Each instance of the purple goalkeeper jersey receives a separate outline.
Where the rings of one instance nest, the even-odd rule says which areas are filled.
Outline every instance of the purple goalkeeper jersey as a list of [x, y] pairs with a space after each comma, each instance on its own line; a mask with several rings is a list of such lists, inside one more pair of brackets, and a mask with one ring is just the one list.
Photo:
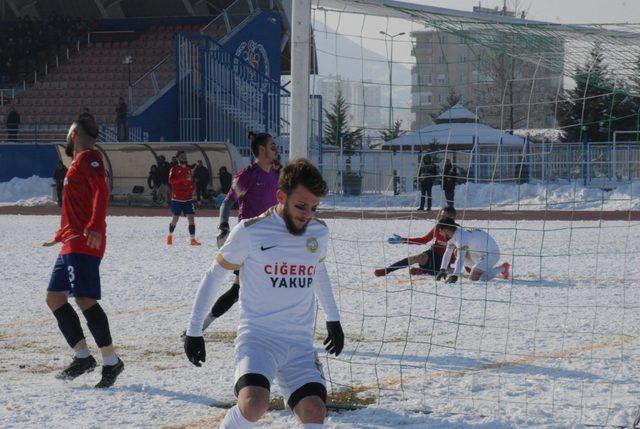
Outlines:
[[272, 168], [269, 172], [265, 172], [257, 163], [253, 163], [237, 173], [234, 177], [227, 199], [231, 199], [239, 203], [238, 221], [258, 216], [263, 213], [271, 207], [277, 204], [276, 193], [278, 186], [278, 182], [280, 169], [276, 169]]

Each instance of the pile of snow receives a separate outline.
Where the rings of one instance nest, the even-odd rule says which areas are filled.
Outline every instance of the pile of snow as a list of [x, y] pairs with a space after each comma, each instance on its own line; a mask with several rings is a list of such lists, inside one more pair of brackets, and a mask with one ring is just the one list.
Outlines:
[[54, 183], [52, 178], [41, 178], [37, 175], [26, 179], [18, 178], [14, 178], [7, 182], [0, 182], [0, 203], [14, 203], [11, 205], [19, 205], [30, 206], [55, 204], [52, 198], [52, 184]]
[[[455, 187], [455, 207], [463, 209], [527, 210], [640, 210], [640, 182], [624, 182], [608, 183], [601, 186], [584, 186], [576, 182], [554, 183], [540, 183], [507, 184], [499, 183], [468, 183]], [[352, 196], [330, 195], [323, 203], [323, 208], [359, 209], [403, 209], [410, 210], [418, 207], [420, 199], [420, 192], [414, 192], [398, 195], [372, 195]], [[433, 186], [433, 207], [437, 208], [445, 205], [444, 195], [439, 186]]]
[[[550, 183], [532, 182], [523, 184], [503, 183], [468, 183], [457, 186], [455, 192], [455, 207], [463, 209], [528, 210], [640, 210], [640, 182], [610, 182], [585, 187], [578, 182]], [[0, 204], [7, 205], [33, 206], [54, 205], [52, 197], [52, 179], [33, 176], [27, 179], [15, 178], [8, 182], [0, 183]], [[357, 209], [378, 209], [411, 210], [418, 207], [420, 198], [419, 192], [412, 192], [395, 196], [391, 195], [373, 194], [358, 196], [331, 195], [323, 201], [322, 208]], [[437, 208], [445, 205], [444, 194], [439, 186], [433, 186], [433, 207]]]

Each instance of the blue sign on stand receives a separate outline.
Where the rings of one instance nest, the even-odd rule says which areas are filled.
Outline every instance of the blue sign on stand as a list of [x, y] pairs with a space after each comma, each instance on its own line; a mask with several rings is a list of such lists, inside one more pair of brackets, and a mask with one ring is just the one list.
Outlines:
[[279, 82], [280, 80], [280, 37], [281, 19], [279, 14], [272, 12], [268, 12], [262, 11], [241, 28], [237, 29], [237, 33], [224, 41], [223, 45], [227, 51], [239, 57], [261, 73], [270, 78]]

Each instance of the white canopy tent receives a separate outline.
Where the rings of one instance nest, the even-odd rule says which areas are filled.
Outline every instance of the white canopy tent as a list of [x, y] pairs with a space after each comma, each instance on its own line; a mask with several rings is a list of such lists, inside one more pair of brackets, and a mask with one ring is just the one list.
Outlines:
[[423, 128], [417, 131], [410, 132], [383, 144], [382, 149], [392, 150], [396, 149], [409, 150], [418, 150], [434, 143], [442, 147], [450, 148], [451, 150], [472, 148], [476, 143], [480, 146], [493, 146], [501, 144], [510, 147], [520, 147], [525, 144], [525, 138], [509, 134], [477, 122], [478, 117], [461, 104], [457, 104], [450, 109], [444, 112], [436, 119], [436, 123]]

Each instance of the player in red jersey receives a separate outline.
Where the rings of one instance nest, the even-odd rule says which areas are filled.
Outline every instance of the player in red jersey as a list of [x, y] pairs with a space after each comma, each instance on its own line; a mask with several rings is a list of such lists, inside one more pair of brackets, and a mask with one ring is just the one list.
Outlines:
[[186, 215], [188, 220], [188, 228], [191, 239], [189, 243], [193, 246], [197, 246], [202, 245], [195, 239], [195, 222], [196, 202], [193, 198], [195, 187], [192, 171], [188, 164], [185, 151], [179, 150], [176, 155], [179, 164], [171, 168], [168, 181], [171, 186], [172, 192], [171, 210], [173, 215], [169, 228], [169, 234], [167, 237], [167, 245], [173, 245], [173, 232], [179, 219], [182, 214]]
[[64, 178], [61, 225], [53, 241], [43, 244], [46, 248], [62, 242], [62, 248], [56, 261], [47, 291], [46, 302], [56, 318], [61, 332], [74, 352], [74, 358], [71, 364], [56, 376], [60, 379], [73, 379], [96, 368], [96, 361], [89, 352], [78, 315], [68, 301], [68, 296], [72, 295], [87, 321], [87, 325], [99, 348], [103, 358], [102, 377], [96, 388], [104, 388], [112, 386], [124, 368], [122, 360], [116, 355], [112, 341], [107, 316], [98, 302], [101, 297], [99, 266], [105, 251], [106, 239], [106, 217], [109, 195], [108, 179], [101, 154], [94, 146], [98, 133], [98, 128], [92, 115], [84, 115], [73, 122], [68, 132], [66, 153], [74, 159]]
[[[395, 234], [387, 240], [391, 244], [427, 244], [435, 239], [434, 244], [426, 251], [422, 253], [408, 257], [396, 262], [388, 267], [374, 270], [375, 276], [384, 276], [396, 270], [407, 267], [417, 263], [419, 267], [411, 268], [410, 273], [414, 275], [428, 274], [432, 275], [436, 275], [439, 270], [443, 255], [446, 249], [448, 239], [437, 231], [434, 226], [425, 236], [416, 238], [404, 238]], [[455, 219], [456, 213], [454, 207], [446, 207], [441, 209], [437, 217], [438, 221], [444, 218], [448, 218]]]

